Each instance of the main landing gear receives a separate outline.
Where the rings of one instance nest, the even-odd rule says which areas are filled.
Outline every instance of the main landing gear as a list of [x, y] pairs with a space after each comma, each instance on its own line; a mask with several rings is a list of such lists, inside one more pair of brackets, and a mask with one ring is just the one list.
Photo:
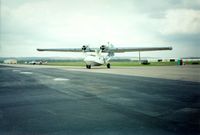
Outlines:
[[111, 66], [109, 62], [107, 65], [107, 68], [111, 68], [109, 67]]
[[[106, 68], [110, 68], [111, 66], [111, 64], [109, 62], [106, 66], [108, 67]], [[91, 69], [91, 65], [86, 65], [87, 70], [88, 69]]]
[[87, 69], [91, 69], [91, 65], [86, 65], [86, 67]]

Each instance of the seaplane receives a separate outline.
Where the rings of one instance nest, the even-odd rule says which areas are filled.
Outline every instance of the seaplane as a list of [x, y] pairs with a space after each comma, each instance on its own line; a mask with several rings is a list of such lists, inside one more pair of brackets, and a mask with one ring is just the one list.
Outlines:
[[37, 49], [37, 51], [45, 51], [62, 52], [83, 52], [85, 55], [84, 61], [87, 69], [91, 69], [91, 66], [99, 66], [104, 65], [108, 67], [106, 68], [111, 68], [111, 65], [109, 61], [110, 61], [112, 57], [113, 59], [114, 53], [134, 52], [139, 52], [139, 58], [140, 56], [140, 52], [145, 51], [155, 51], [168, 50], [172, 50], [172, 47], [114, 47], [113, 44], [110, 44], [109, 41], [107, 45], [101, 45], [100, 48], [90, 48], [90, 46], [88, 45], [84, 45], [80, 48], [63, 48], [57, 49], [59, 48], [47, 49]]

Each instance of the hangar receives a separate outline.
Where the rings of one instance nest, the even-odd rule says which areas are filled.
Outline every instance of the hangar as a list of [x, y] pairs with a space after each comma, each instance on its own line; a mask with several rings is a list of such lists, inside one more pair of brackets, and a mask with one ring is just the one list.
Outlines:
[[4, 64], [17, 64], [17, 60], [15, 59], [6, 59], [5, 61], [4, 59]]

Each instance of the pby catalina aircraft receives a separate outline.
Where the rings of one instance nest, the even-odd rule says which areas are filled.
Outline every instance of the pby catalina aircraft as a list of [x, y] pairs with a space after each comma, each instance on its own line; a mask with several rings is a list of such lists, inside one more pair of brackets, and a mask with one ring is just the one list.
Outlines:
[[[110, 62], [109, 64], [110, 59], [114, 56], [114, 53], [132, 52], [139, 51], [137, 52], [144, 51], [153, 51], [168, 50], [172, 50], [172, 47], [141, 47], [137, 48], [129, 47], [120, 47], [116, 48], [111, 44], [108, 43], [108, 45], [101, 45], [100, 48], [91, 48], [87, 45], [83, 45], [82, 48], [70, 48], [52, 49], [36, 49], [39, 51], [47, 51], [64, 52], [82, 52], [86, 54], [84, 60], [84, 61], [86, 64], [86, 68], [90, 69], [92, 67], [90, 66], [95, 66], [106, 65], [108, 69], [109, 67], [110, 69]], [[107, 55], [103, 55], [102, 53], [107, 53]], [[93, 53], [88, 53], [91, 52]]]

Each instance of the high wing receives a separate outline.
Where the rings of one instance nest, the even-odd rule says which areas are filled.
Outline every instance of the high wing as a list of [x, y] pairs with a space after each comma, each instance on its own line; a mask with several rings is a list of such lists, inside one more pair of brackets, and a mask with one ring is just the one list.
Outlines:
[[[111, 47], [103, 45], [100, 48], [101, 51], [102, 49], [102, 52], [114, 52], [119, 53], [128, 52], [143, 51], [153, 51], [168, 50], [172, 50], [172, 47], [120, 47], [114, 48], [116, 47]], [[36, 49], [39, 51], [47, 51], [62, 52], [95, 52], [95, 51], [100, 49], [98, 48], [89, 48], [88, 46], [84, 46], [81, 48], [63, 48], [57, 49], [59, 48], [49, 49]]]
[[172, 47], [136, 47], [138, 48], [134, 47], [135, 48], [131, 47], [120, 47], [116, 48], [112, 48], [108, 50], [114, 52], [119, 53], [128, 52], [143, 51], [153, 51], [168, 50], [172, 50]]
[[63, 48], [59, 49], [55, 48], [56, 49], [37, 49], [37, 51], [49, 51], [62, 52], [82, 52], [82, 49], [80, 48]]
[[[37, 49], [37, 51], [47, 51], [60, 52], [83, 52], [84, 50], [81, 48], [61, 48], [59, 49], [56, 48], [52, 49]], [[95, 49], [93, 48], [89, 48], [85, 51], [89, 52], [95, 52]]]

